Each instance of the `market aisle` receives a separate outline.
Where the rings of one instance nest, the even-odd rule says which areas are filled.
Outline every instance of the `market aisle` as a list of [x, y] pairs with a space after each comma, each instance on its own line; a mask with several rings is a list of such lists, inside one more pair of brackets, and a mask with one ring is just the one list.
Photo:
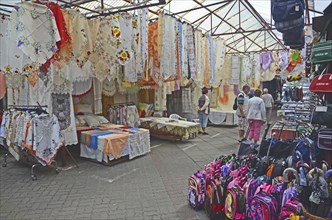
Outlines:
[[[200, 136], [196, 139], [184, 142], [173, 142], [156, 139], [151, 139], [152, 152], [145, 156], [110, 167], [105, 166], [85, 160], [79, 159], [80, 168], [62, 172], [57, 175], [50, 169], [37, 169], [36, 173], [38, 177], [38, 181], [31, 181], [29, 167], [16, 163], [11, 156], [7, 168], [0, 167], [0, 220], [19, 219], [134, 219], [207, 219], [204, 211], [194, 212], [187, 204], [187, 179], [189, 175], [212, 160], [218, 155], [231, 153], [237, 151], [237, 128], [231, 127], [209, 127], [208, 131], [210, 135]], [[3, 151], [1, 151], [1, 161], [3, 161]]]

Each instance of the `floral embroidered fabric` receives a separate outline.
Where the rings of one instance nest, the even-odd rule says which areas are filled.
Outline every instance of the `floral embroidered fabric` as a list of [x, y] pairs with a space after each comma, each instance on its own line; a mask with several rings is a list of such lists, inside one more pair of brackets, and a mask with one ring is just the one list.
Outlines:
[[57, 50], [56, 42], [61, 39], [58, 31], [53, 13], [45, 6], [43, 5], [27, 2], [23, 2], [19, 4], [20, 7], [17, 12], [12, 12], [13, 17], [17, 15], [16, 25], [17, 35], [17, 45], [32, 61], [37, 62], [42, 64], [52, 57]]
[[17, 39], [16, 30], [16, 20], [13, 13], [13, 16], [9, 17], [10, 18], [4, 17], [0, 17], [0, 49], [1, 47], [0, 54], [0, 71], [8, 73], [17, 74], [21, 73], [24, 66], [31, 63], [31, 61], [17, 46], [16, 37]]
[[159, 20], [149, 24], [148, 29], [148, 53], [149, 63], [148, 63], [150, 71], [148, 75], [146, 75], [145, 81], [151, 81], [149, 77], [157, 83], [160, 84], [163, 80], [161, 75], [160, 74], [160, 64], [158, 52], [158, 24]]
[[36, 117], [32, 119], [33, 135], [33, 148], [36, 152], [36, 156], [41, 160], [40, 162], [44, 165], [51, 163], [59, 148], [63, 145], [63, 141], [60, 132], [60, 126], [56, 116], [54, 115], [47, 115], [43, 116]]
[[222, 79], [222, 70], [221, 70], [225, 60], [226, 47], [223, 39], [217, 38], [218, 39], [214, 39], [214, 47], [216, 48], [214, 57], [215, 65], [214, 64], [215, 71], [215, 79], [211, 81], [211, 86], [217, 88], [215, 87], [219, 87], [220, 84]]
[[[47, 6], [52, 12], [55, 18], [57, 28], [59, 33], [60, 39], [56, 44], [58, 49], [51, 59], [50, 58], [47, 62], [42, 65], [42, 68], [43, 72], [47, 72], [47, 70], [51, 63], [53, 59], [64, 59], [68, 58], [63, 55], [67, 54], [71, 54], [71, 49], [72, 44], [71, 40], [67, 31], [66, 25], [63, 14], [59, 5], [58, 5], [53, 2], [51, 2], [47, 4]], [[67, 50], [65, 53], [60, 51]]]

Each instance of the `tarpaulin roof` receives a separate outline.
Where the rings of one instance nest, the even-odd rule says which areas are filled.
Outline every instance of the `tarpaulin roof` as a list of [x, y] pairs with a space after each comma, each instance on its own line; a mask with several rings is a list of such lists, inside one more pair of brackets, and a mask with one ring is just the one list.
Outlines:
[[[267, 50], [271, 51], [278, 50], [284, 50], [286, 48], [280, 39], [281, 35], [275, 30], [270, 13], [270, 0], [70, 0], [59, 0], [57, 1], [65, 7], [78, 7], [82, 13], [89, 17], [104, 16], [116, 12], [148, 7], [150, 12], [149, 19], [157, 18], [159, 12], [167, 13], [193, 25], [194, 27], [210, 33], [216, 37], [218, 36], [224, 39], [228, 48], [227, 53], [231, 54], [259, 52]], [[329, 4], [329, 0], [307, 0], [308, 10], [307, 17], [312, 17], [314, 12], [319, 13]], [[17, 0], [1, 0], [1, 2], [17, 2]], [[310, 19], [306, 22], [310, 25]]]

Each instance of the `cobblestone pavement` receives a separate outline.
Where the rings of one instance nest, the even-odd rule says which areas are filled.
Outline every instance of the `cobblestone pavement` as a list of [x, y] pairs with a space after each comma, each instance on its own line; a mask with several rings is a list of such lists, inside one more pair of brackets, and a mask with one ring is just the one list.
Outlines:
[[[49, 168], [36, 168], [37, 181], [32, 181], [30, 177], [30, 167], [17, 162], [10, 156], [7, 167], [0, 167], [0, 220], [23, 219], [27, 220], [66, 219], [131, 219], [135, 220], [146, 219], [162, 219], [166, 220], [179, 219], [183, 220], [208, 219], [204, 211], [195, 211], [190, 208], [187, 201], [187, 178], [194, 172], [221, 154], [228, 154], [237, 151], [239, 145], [237, 127], [208, 127], [209, 135], [205, 135], [189, 141], [181, 142], [174, 142], [156, 139], [151, 139], [151, 153], [133, 160], [120, 163], [110, 167], [78, 158], [79, 168], [75, 168], [55, 174], [55, 171]], [[0, 158], [2, 163], [5, 151], [0, 151]]]

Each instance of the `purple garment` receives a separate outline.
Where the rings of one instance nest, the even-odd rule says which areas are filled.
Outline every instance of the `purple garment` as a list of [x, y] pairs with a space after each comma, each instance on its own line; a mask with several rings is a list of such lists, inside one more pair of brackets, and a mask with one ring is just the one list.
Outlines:
[[205, 97], [206, 99], [205, 95], [202, 95], [199, 99], [198, 104], [199, 108], [203, 107], [203, 106], [205, 103]]
[[272, 54], [272, 52], [268, 51], [267, 52], [263, 52], [260, 57], [260, 60], [261, 70], [265, 72], [265, 71], [269, 69], [271, 65], [274, 61]]

